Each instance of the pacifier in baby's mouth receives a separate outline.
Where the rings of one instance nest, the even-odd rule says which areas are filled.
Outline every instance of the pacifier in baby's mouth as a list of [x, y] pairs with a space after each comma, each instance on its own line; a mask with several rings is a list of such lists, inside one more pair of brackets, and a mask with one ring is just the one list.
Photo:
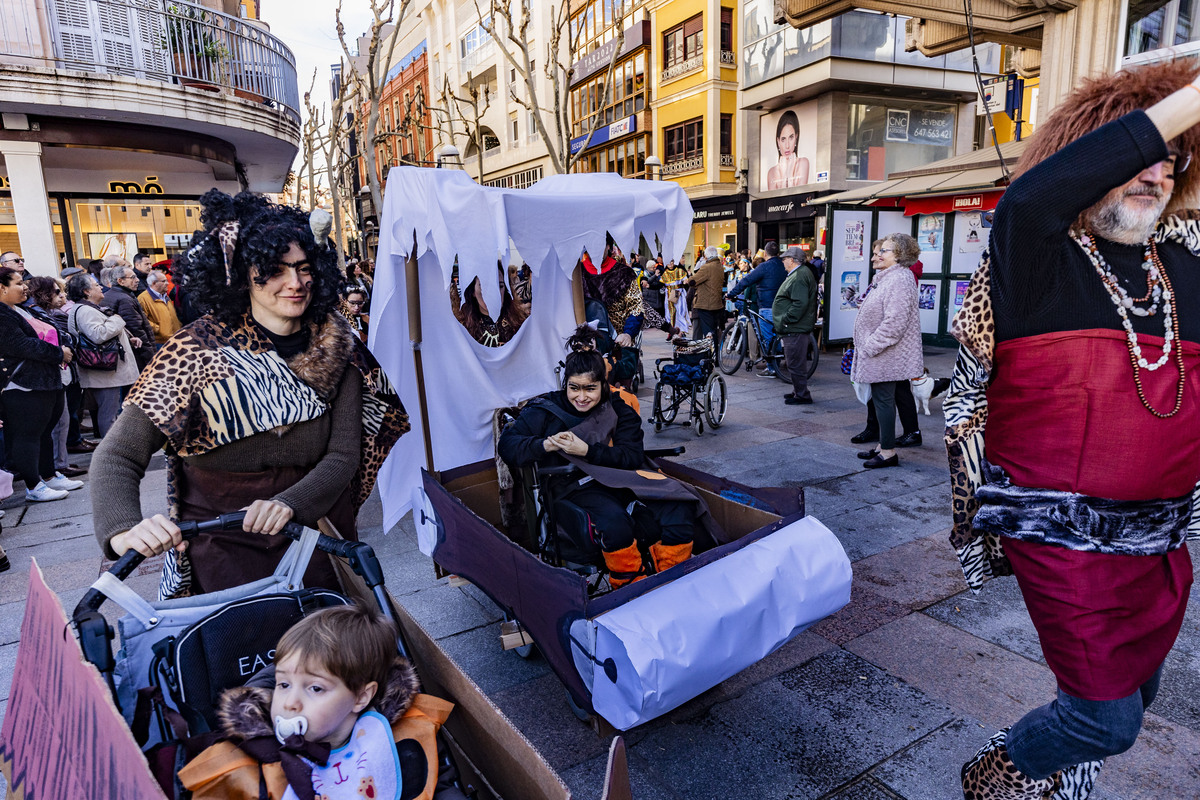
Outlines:
[[308, 728], [308, 719], [303, 715], [290, 718], [280, 716], [276, 716], [274, 720], [274, 727], [275, 735], [278, 741], [283, 745], [289, 736], [297, 734], [303, 736], [306, 732]]

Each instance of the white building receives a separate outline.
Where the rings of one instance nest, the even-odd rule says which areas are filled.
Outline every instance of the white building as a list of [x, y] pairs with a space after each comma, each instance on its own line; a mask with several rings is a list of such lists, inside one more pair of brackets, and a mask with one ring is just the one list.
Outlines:
[[[464, 98], [472, 86], [479, 89], [481, 108], [486, 97], [487, 109], [481, 118], [484, 140], [482, 164], [484, 184], [512, 188], [527, 187], [550, 172], [547, 150], [533, 123], [532, 115], [514, 98], [528, 98], [523, 76], [508, 63], [496, 42], [483, 30], [474, 0], [414, 0], [400, 29], [395, 54], [397, 60], [424, 41], [428, 49], [430, 105], [441, 106], [440, 93], [448, 78], [451, 91]], [[543, 113], [546, 124], [553, 128], [552, 85], [544, 74], [546, 46], [550, 39], [550, 4], [530, 3], [531, 20], [527, 36], [534, 64], [539, 104], [546, 109]], [[461, 152], [464, 169], [478, 180], [480, 163], [477, 144], [467, 138], [461, 120], [454, 122], [453, 144]], [[432, 124], [440, 129], [435, 134], [435, 150], [452, 141], [445, 115], [433, 111]], [[513, 3], [514, 13], [519, 12], [520, 3]]]
[[282, 188], [299, 145], [300, 121], [295, 60], [290, 50], [255, 18], [257, 7], [248, 0], [199, 4], [183, 0], [3, 0], [0, 4], [0, 250], [19, 250], [33, 274], [57, 274], [60, 266], [118, 251], [130, 257], [141, 249], [157, 261], [181, 251], [199, 224], [198, 196], [211, 188], [276, 192]]

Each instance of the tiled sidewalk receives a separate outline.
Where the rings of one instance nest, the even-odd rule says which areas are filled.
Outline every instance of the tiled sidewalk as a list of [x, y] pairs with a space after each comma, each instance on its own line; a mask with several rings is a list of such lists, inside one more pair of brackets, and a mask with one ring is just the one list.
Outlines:
[[[693, 800], [718, 797], [958, 800], [958, 767], [990, 734], [1051, 697], [1054, 685], [1012, 578], [993, 582], [977, 597], [967, 592], [946, 535], [949, 524], [948, 476], [940, 438], [940, 400], [924, 423], [925, 447], [901, 451], [902, 468], [864, 472], [849, 440], [866, 419], [833, 352], [827, 352], [812, 384], [815, 406], [784, 406], [785, 384], [743, 372], [729, 379], [730, 413], [721, 430], [698, 438], [682, 427], [647, 433], [647, 446], [685, 444], [688, 464], [750, 484], [803, 486], [811, 512], [839, 536], [855, 566], [852, 603], [768, 658], [659, 720], [626, 733], [636, 799]], [[410, 520], [384, 537], [377, 498], [362, 511], [359, 532], [383, 557], [390, 590], [543, 752], [581, 799], [598, 798], [608, 743], [573, 718], [561, 684], [540, 659], [526, 661], [499, 648], [499, 612], [479, 590], [435, 580], [431, 563], [418, 552]], [[1200, 798], [1200, 609], [1192, 609], [1168, 666], [1159, 698], [1133, 751], [1109, 760], [1093, 799]], [[36, 556], [53, 588], [70, 609], [102, 567], [90, 526], [90, 499], [87, 486], [64, 501], [8, 513], [2, 540], [15, 565], [0, 577], [0, 715], [6, 701], [15, 656], [30, 558]], [[145, 511], [161, 511], [165, 473], [150, 471], [144, 487]], [[949, 374], [952, 352], [929, 349], [926, 362], [935, 375]], [[647, 335], [647, 363], [668, 353], [658, 332]], [[139, 591], [153, 592], [154, 574], [132, 578]], [[641, 392], [644, 418], [649, 412], [653, 382]]]

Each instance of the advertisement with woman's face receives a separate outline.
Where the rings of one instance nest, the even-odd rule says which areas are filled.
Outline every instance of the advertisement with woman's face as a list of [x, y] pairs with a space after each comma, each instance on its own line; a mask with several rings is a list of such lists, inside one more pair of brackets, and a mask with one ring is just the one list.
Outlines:
[[817, 172], [828, 173], [828, 164], [817, 164], [817, 101], [810, 101], [803, 104], [764, 115], [760, 119], [760, 191], [766, 191], [797, 187], [818, 182]]

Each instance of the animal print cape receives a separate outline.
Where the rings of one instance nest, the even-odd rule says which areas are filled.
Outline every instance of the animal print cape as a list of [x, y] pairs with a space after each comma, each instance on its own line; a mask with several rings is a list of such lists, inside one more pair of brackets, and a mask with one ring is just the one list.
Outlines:
[[[988, 412], [986, 390], [992, 374], [995, 349], [995, 329], [991, 299], [990, 252], [985, 251], [968, 287], [961, 309], [950, 322], [951, 333], [960, 344], [951, 382], [943, 407], [946, 424], [945, 436], [951, 479], [952, 501], [952, 526], [949, 538], [961, 564], [968, 587], [976, 593], [990, 578], [1013, 574], [999, 535], [974, 529], [973, 522], [980, 505], [975, 492], [984, 482], [984, 434]], [[1176, 241], [1200, 257], [1200, 220], [1170, 215], [1161, 223], [1154, 236], [1157, 242]], [[1200, 539], [1200, 488], [1199, 484], [1193, 494], [1188, 539]]]
[[[394, 388], [376, 360], [356, 336], [345, 318], [334, 312], [321, 324], [309, 322], [310, 342], [306, 351], [286, 359], [281, 358], [264, 332], [247, 317], [236, 328], [206, 317], [183, 328], [162, 347], [131, 389], [125, 403], [137, 406], [167, 438], [168, 502], [170, 517], [178, 518], [178, 485], [182, 458], [199, 455], [239, 439], [269, 431], [282, 435], [298, 423], [313, 420], [328, 411], [347, 366], [358, 370], [364, 379], [360, 464], [350, 483], [356, 512], [370, 495], [382, 463], [399, 437], [410, 429], [408, 416]], [[167, 556], [159, 598], [179, 595], [187, 591], [191, 568], [172, 549]]]

